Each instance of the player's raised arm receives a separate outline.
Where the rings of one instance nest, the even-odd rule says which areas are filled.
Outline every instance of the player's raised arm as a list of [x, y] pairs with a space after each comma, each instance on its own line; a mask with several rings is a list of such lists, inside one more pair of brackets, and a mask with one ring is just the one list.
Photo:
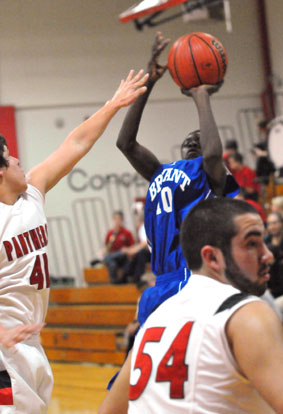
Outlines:
[[226, 179], [226, 173], [222, 158], [222, 144], [220, 138], [219, 133], [210, 104], [210, 95], [218, 90], [221, 84], [217, 84], [215, 85], [203, 85], [187, 90], [182, 90], [182, 93], [188, 96], [192, 96], [198, 110], [200, 129], [200, 143], [202, 151], [204, 168], [206, 173], [209, 178], [210, 184], [214, 193], [219, 196], [223, 195], [223, 191]]
[[149, 77], [146, 83], [147, 89], [145, 93], [137, 99], [137, 101], [129, 108], [118, 137], [117, 146], [123, 153], [138, 173], [140, 173], [149, 182], [153, 174], [159, 166], [160, 162], [153, 153], [136, 141], [138, 131], [142, 115], [145, 105], [156, 81], [162, 77], [167, 68], [166, 64], [161, 66], [158, 62], [158, 58], [161, 53], [169, 42], [169, 39], [165, 39], [160, 32], [158, 32], [155, 39], [152, 49], [152, 53], [148, 65], [147, 72], [149, 73]]
[[40, 164], [34, 167], [28, 174], [28, 182], [38, 188], [44, 194], [52, 188], [62, 178], [70, 172], [75, 165], [91, 148], [104, 131], [110, 121], [120, 108], [130, 105], [142, 94], [146, 91], [145, 83], [148, 77], [147, 74], [143, 76], [143, 70], [139, 71], [136, 76], [132, 69], [126, 79], [122, 80], [119, 87], [113, 97], [99, 110], [88, 119], [81, 124], [70, 133], [58, 149], [54, 152], [44, 161]]

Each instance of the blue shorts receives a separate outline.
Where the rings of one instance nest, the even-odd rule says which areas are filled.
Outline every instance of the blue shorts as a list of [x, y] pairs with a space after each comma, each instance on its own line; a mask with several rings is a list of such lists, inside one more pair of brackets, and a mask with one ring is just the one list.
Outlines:
[[141, 326], [142, 326], [150, 314], [161, 304], [167, 299], [179, 292], [187, 283], [190, 275], [190, 271], [186, 268], [162, 275], [156, 277], [156, 282], [155, 286], [146, 289], [143, 293], [139, 302], [138, 316], [138, 320]]
[[[179, 292], [187, 283], [190, 275], [190, 271], [186, 268], [162, 275], [156, 277], [156, 283], [154, 287], [147, 288], [143, 293], [139, 302], [138, 319], [141, 325], [145, 322], [149, 315], [161, 304], [167, 299], [172, 296]], [[111, 379], [108, 384], [107, 390], [110, 390], [118, 375], [120, 371], [118, 371]]]

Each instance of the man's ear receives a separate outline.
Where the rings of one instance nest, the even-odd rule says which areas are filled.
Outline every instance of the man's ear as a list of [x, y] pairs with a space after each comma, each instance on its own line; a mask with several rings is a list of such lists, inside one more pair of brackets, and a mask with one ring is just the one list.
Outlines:
[[209, 245], [205, 245], [201, 250], [201, 256], [204, 264], [213, 270], [218, 272], [223, 269], [222, 268], [224, 263], [222, 252], [217, 248]]

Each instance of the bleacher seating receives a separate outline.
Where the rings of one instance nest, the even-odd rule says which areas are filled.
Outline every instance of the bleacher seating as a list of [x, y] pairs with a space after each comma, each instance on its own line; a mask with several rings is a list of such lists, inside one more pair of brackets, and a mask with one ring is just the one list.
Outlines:
[[55, 361], [109, 363], [121, 365], [125, 357], [123, 341], [123, 332], [128, 323], [134, 320], [139, 292], [134, 284], [122, 285], [110, 285], [106, 267], [85, 269], [85, 279], [89, 286], [84, 288], [51, 288], [49, 308], [46, 319], [47, 324], [41, 335], [42, 344], [49, 360]]

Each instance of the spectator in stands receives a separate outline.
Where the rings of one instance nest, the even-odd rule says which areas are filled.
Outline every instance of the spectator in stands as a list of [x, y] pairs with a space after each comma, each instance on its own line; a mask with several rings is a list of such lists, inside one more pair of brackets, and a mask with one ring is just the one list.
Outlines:
[[260, 186], [257, 180], [257, 175], [252, 169], [247, 166], [243, 164], [243, 157], [241, 153], [236, 153], [229, 156], [229, 168], [240, 187], [244, 188], [246, 192], [253, 196], [256, 200], [259, 194], [260, 190]]
[[238, 152], [238, 144], [236, 140], [232, 139], [228, 140], [227, 140], [225, 144], [225, 150], [223, 154], [223, 158], [226, 166], [230, 169], [229, 166], [229, 156], [234, 154]]
[[273, 197], [271, 201], [271, 210], [272, 212], [276, 212], [280, 213], [283, 218], [283, 196], [276, 196], [278, 197]]
[[124, 269], [123, 282], [133, 282], [138, 284], [142, 275], [145, 273], [147, 263], [150, 263], [150, 252], [148, 248], [146, 234], [144, 224], [144, 203], [135, 203], [139, 204], [139, 208], [135, 208], [134, 214], [136, 222], [137, 242], [136, 244], [129, 247], [125, 247], [120, 250], [127, 255], [129, 259], [127, 264]]
[[269, 183], [270, 175], [274, 173], [275, 169], [274, 165], [268, 156], [267, 145], [268, 127], [269, 121], [265, 120], [261, 120], [257, 125], [260, 135], [260, 142], [254, 145], [252, 151], [253, 154], [256, 158], [256, 166], [255, 171], [257, 175], [266, 186]]
[[114, 211], [113, 216], [113, 228], [109, 230], [106, 236], [105, 243], [104, 247], [100, 253], [100, 258], [103, 260], [96, 259], [91, 262], [92, 266], [102, 261], [107, 267], [109, 272], [110, 282], [116, 284], [122, 283], [123, 279], [124, 269], [128, 262], [128, 256], [124, 251], [123, 253], [123, 248], [128, 248], [135, 243], [132, 233], [124, 227], [124, 214], [120, 211]]
[[258, 212], [262, 219], [265, 224], [266, 222], [266, 215], [263, 208], [258, 202], [258, 201], [254, 199], [253, 194], [249, 194], [244, 188], [240, 188], [239, 194], [234, 198], [244, 200], [253, 206]]
[[267, 232], [265, 241], [268, 247], [272, 252], [274, 256], [274, 262], [270, 269], [270, 273], [269, 288], [273, 296], [276, 298], [283, 295], [283, 220], [282, 216], [278, 213], [273, 212], [268, 215], [267, 220]]

